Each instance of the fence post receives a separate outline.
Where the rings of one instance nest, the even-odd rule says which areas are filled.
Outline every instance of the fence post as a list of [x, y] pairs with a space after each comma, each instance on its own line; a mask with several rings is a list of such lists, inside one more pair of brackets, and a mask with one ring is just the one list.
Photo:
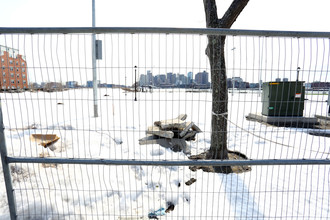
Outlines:
[[2, 165], [4, 176], [5, 183], [7, 196], [8, 203], [10, 214], [11, 219], [13, 220], [17, 218], [16, 203], [14, 195], [14, 190], [12, 184], [11, 174], [10, 171], [9, 164], [7, 161], [7, 151], [4, 133], [4, 127], [2, 111], [1, 98], [0, 100], [0, 149]]

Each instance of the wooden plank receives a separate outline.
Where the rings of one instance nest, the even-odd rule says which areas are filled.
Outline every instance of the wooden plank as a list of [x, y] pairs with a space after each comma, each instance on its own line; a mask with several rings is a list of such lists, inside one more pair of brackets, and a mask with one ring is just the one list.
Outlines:
[[186, 140], [190, 138], [194, 138], [194, 136], [199, 132], [195, 131], [191, 131], [189, 132], [181, 139]]
[[179, 136], [180, 134], [180, 137], [182, 137], [188, 132], [190, 128], [193, 128], [191, 127], [195, 124], [192, 122], [186, 122], [186, 127], [182, 130], [184, 131], [180, 132]]
[[329, 116], [315, 115], [316, 118], [328, 121], [330, 121], [330, 116]]
[[142, 145], [154, 144], [158, 144], [157, 141], [160, 137], [155, 135], [148, 135], [148, 136], [143, 138], [139, 140], [139, 144]]
[[183, 121], [187, 118], [187, 114], [181, 114], [176, 118], [182, 120]]
[[162, 129], [176, 129], [183, 130], [186, 126], [186, 122], [183, 121], [179, 119], [168, 119], [170, 120], [157, 121], [153, 124], [161, 128]]
[[168, 138], [173, 138], [174, 134], [172, 131], [165, 131], [160, 129], [159, 127], [155, 126], [150, 126], [152, 127], [148, 127], [148, 129], [146, 133], [149, 134], [153, 134], [161, 137]]
[[202, 132], [202, 131], [197, 125], [193, 124], [192, 129], [193, 130], [197, 132], [198, 133]]
[[154, 122], [154, 125], [162, 128], [163, 129], [177, 129], [182, 130], [184, 129], [186, 125], [184, 121], [187, 117], [187, 115], [185, 114], [180, 114], [177, 118], [165, 120], [159, 121]]

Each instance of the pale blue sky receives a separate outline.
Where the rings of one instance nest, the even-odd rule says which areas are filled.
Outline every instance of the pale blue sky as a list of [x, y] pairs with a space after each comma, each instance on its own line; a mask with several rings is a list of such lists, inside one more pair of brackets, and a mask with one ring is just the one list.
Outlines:
[[[205, 18], [203, 0], [96, 0], [96, 26], [101, 27], [138, 27], [192, 27], [201, 28], [205, 27]], [[231, 28], [240, 29], [288, 30], [297, 31], [317, 31], [330, 32], [330, 15], [328, 11], [330, 7], [330, 0], [251, 0]], [[92, 0], [0, 0], [0, 27], [92, 27]], [[314, 52], [312, 62], [306, 62], [308, 57], [300, 55], [299, 60], [296, 54], [292, 54], [291, 60], [286, 60], [283, 53], [278, 60], [269, 56], [268, 59], [275, 59], [279, 69], [293, 70], [294, 74], [297, 66], [301, 66], [306, 72], [310, 69], [325, 67], [323, 61], [327, 56], [329, 46], [322, 41], [316, 42], [307, 41], [305, 47], [310, 48], [309, 42], [313, 47]], [[187, 54], [194, 54], [194, 59], [185, 58], [192, 62], [188, 69], [180, 70], [174, 70], [172, 66], [183, 66], [187, 65], [182, 57], [180, 64], [171, 63], [172, 59], [167, 60], [168, 70], [153, 70], [155, 74], [162, 74], [170, 71], [186, 73], [197, 67], [194, 73], [207, 67], [207, 61], [204, 51], [205, 45], [197, 46]], [[25, 38], [20, 38], [20, 42], [13, 37], [1, 38], [0, 44], [22, 49], [27, 46], [25, 53], [29, 60], [33, 55], [29, 49], [32, 37], [38, 43], [44, 44], [43, 40], [32, 36]], [[244, 65], [241, 60], [239, 63], [239, 41], [234, 42], [228, 38], [228, 69], [234, 69], [230, 66]], [[253, 61], [253, 68], [265, 68], [266, 63], [275, 65], [275, 61], [266, 59], [262, 49], [253, 48], [260, 55]], [[220, 17], [233, 0], [218, 0], [218, 13]], [[126, 66], [143, 65], [150, 66], [152, 65], [141, 60], [137, 65], [137, 59], [127, 60]], [[284, 42], [275, 41], [273, 46], [276, 55], [278, 47], [276, 43], [281, 44], [281, 54], [285, 49]], [[154, 58], [152, 66], [165, 66], [165, 63], [157, 63], [158, 59]], [[44, 66], [47, 64], [29, 61], [30, 65]], [[30, 79], [38, 78], [39, 73], [30, 74]], [[256, 45], [262, 46], [265, 42], [258, 39]], [[297, 39], [293, 43], [294, 51], [297, 51]], [[248, 79], [244, 74], [243, 78], [257, 83], [258, 79]], [[111, 40], [107, 39], [103, 42], [109, 46]], [[316, 47], [315, 44], [319, 46], [318, 54], [314, 51]], [[234, 59], [234, 54], [231, 48], [237, 48]], [[127, 36], [128, 42], [132, 41], [131, 36]], [[51, 39], [47, 38], [45, 42], [50, 44]], [[128, 58], [133, 57], [128, 50]], [[116, 65], [125, 65], [116, 61]], [[90, 44], [88, 38], [85, 45]], [[147, 68], [140, 72], [145, 73]], [[328, 75], [323, 74], [322, 79]], [[85, 39], [80, 39], [81, 44]], [[89, 56], [86, 60], [92, 60]], [[235, 71], [233, 75], [239, 75]], [[157, 54], [155, 47], [154, 55]], [[84, 81], [91, 79], [87, 77]], [[275, 74], [282, 74], [281, 71]], [[165, 58], [160, 61], [165, 62]], [[236, 63], [231, 61], [236, 59]], [[304, 80], [311, 81], [309, 78]], [[90, 52], [86, 51], [88, 56]], [[271, 69], [275, 67], [266, 67]], [[310, 76], [305, 74], [301, 76]], [[289, 53], [285, 54], [289, 57]], [[229, 70], [229, 78], [231, 73]]]
[[[203, 4], [202, 0], [113, 0], [96, 0], [96, 26], [128, 26], [137, 26], [146, 27], [150, 26], [169, 27], [205, 27], [205, 21]], [[330, 15], [329, 11], [330, 5], [330, 0], [251, 0], [232, 28], [243, 29], [295, 30], [304, 31], [330, 31]], [[85, 26], [91, 26], [91, 10], [92, 0], [0, 0], [0, 27], [43, 27], [48, 26], [52, 27]], [[232, 0], [217, 0], [219, 15], [225, 11]]]

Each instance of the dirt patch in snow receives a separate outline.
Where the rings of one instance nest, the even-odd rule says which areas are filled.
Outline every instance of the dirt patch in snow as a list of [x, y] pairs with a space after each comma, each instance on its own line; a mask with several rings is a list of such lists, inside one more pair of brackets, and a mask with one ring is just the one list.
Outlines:
[[[204, 172], [223, 173], [241, 173], [251, 171], [251, 167], [249, 166], [235, 166], [225, 167], [205, 166], [190, 166], [189, 169], [193, 171], [196, 171], [200, 169], [204, 171]], [[243, 154], [239, 152], [233, 151], [229, 151], [228, 154], [229, 160], [247, 160], [248, 158]], [[189, 157], [189, 159], [196, 160], [204, 160], [208, 159], [207, 157], [207, 153], [205, 152], [198, 155], [193, 155]]]

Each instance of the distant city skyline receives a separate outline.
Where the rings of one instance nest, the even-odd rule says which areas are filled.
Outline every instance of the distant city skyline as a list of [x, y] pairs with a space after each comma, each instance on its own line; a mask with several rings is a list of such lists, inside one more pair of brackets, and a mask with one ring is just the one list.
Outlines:
[[155, 86], [173, 86], [188, 85], [192, 84], [203, 85], [210, 85], [209, 78], [209, 73], [205, 71], [199, 72], [195, 74], [195, 78], [193, 78], [193, 72], [191, 72], [191, 71], [186, 74], [168, 72], [165, 74], [158, 74], [154, 76], [151, 70], [147, 70], [147, 74], [140, 74], [140, 77], [138, 81], [138, 85], [141, 86], [146, 86], [150, 85]]
[[[30, 89], [42, 89], [48, 91], [48, 90], [59, 91], [64, 89], [87, 88], [93, 88], [93, 81], [89, 80], [84, 85], [80, 85], [77, 81], [68, 81], [64, 83], [58, 82], [43, 82], [39, 84], [35, 82], [30, 83]], [[259, 89], [259, 85], [262, 85], [262, 81], [258, 83], [247, 82], [243, 81], [243, 79], [239, 77], [233, 77], [234, 79], [228, 77], [227, 82], [228, 89], [234, 88], [237, 89]], [[153, 85], [143, 85], [139, 87], [143, 87], [164, 88], [187, 88], [206, 89], [210, 89], [210, 83], [206, 84], [198, 84], [192, 83], [190, 84], [179, 84], [175, 85], [171, 84], [161, 84], [157, 86]], [[311, 90], [326, 90], [330, 89], [330, 82], [323, 82], [316, 81], [312, 82], [304, 83], [305, 88]], [[132, 86], [105, 83], [98, 80], [97, 84], [99, 88], [111, 88], [132, 87]], [[166, 76], [163, 74], [155, 76], [156, 78], [160, 76], [164, 79], [164, 82], [166, 82]], [[279, 81], [279, 79], [275, 79], [277, 80], [272, 82], [286, 82], [286, 79]], [[183, 75], [182, 73], [178, 75]]]

